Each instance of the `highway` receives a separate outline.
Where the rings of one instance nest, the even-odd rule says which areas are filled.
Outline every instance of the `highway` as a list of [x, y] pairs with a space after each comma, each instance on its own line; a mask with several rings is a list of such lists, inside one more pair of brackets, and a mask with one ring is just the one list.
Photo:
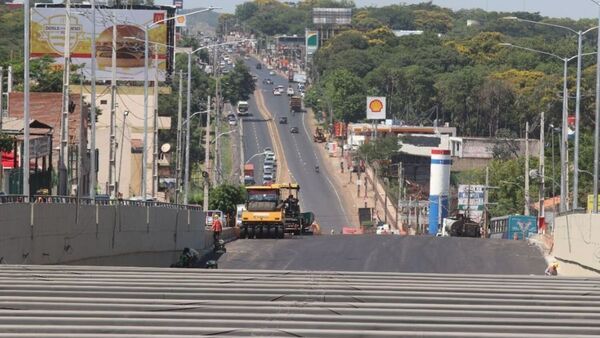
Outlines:
[[252, 156], [261, 152], [268, 147], [273, 149], [273, 145], [269, 133], [267, 126], [267, 121], [263, 118], [259, 112], [254, 94], [248, 100], [250, 116], [241, 118], [240, 123], [242, 124], [243, 136], [244, 162], [248, 161], [250, 159], [249, 163], [253, 163], [255, 168], [255, 176], [256, 184], [262, 184], [263, 171], [262, 166], [262, 156]]
[[[321, 165], [312, 140], [312, 132], [306, 125], [306, 113], [300, 113], [292, 115], [289, 111], [289, 97], [284, 94], [280, 96], [274, 96], [272, 92], [273, 88], [278, 85], [288, 86], [288, 80], [278, 75], [271, 76], [265, 64], [260, 71], [256, 69], [256, 60], [251, 59], [246, 61], [252, 72], [258, 76], [257, 89], [261, 95], [269, 115], [274, 119], [292, 181], [299, 183], [300, 187], [300, 200], [302, 210], [313, 212], [324, 233], [329, 233], [332, 228], [340, 233], [342, 227], [350, 225], [341, 201], [341, 197], [337, 193], [330, 178], [330, 173], [326, 171], [325, 166]], [[256, 149], [255, 144], [271, 144], [269, 134], [259, 127], [251, 133], [246, 132], [248, 124], [244, 121], [244, 142], [246, 147], [253, 149], [245, 152], [247, 159]], [[288, 117], [288, 124], [278, 124], [279, 117]], [[262, 82], [264, 78], [272, 78], [274, 85], [267, 85]], [[298, 127], [300, 133], [294, 134], [290, 133], [291, 127]], [[316, 173], [314, 167], [320, 165], [320, 173]], [[251, 102], [251, 106], [254, 110], [257, 102]], [[264, 122], [249, 122], [254, 126]], [[251, 101], [256, 101], [256, 94]], [[296, 84], [292, 86], [296, 91]], [[254, 143], [247, 146], [246, 143]], [[251, 120], [256, 121], [256, 117]]]
[[600, 337], [600, 280], [585, 278], [561, 278], [538, 276], [521, 276], [355, 272], [219, 270], [152, 268], [0, 265], [0, 337], [121, 338], [139, 337], [170, 338], [221, 336], [230, 337], [524, 337]]

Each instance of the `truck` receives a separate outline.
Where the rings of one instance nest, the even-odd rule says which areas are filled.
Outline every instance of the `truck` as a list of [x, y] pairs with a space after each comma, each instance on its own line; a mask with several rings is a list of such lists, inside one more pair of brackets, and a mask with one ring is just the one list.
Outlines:
[[454, 217], [448, 217], [443, 219], [443, 225], [441, 231], [435, 236], [467, 237], [481, 237], [481, 228], [479, 223], [473, 221], [469, 218], [461, 214]]
[[304, 84], [306, 81], [307, 77], [305, 72], [294, 72], [293, 77], [293, 82]]
[[249, 105], [247, 101], [239, 101], [237, 104], [237, 112], [238, 116], [248, 116], [249, 114], [249, 110], [248, 112], [249, 106]]
[[244, 165], [244, 185], [251, 185], [255, 184], [254, 173], [254, 164], [250, 163], [248, 163]]
[[316, 127], [315, 132], [313, 136], [313, 141], [317, 143], [322, 143], [326, 141], [326, 139], [323, 131], [320, 127]]
[[302, 100], [300, 96], [295, 95], [290, 97], [290, 112], [293, 113], [297, 113], [302, 111]]
[[286, 233], [297, 235], [314, 233], [313, 229], [320, 229], [312, 212], [301, 212], [298, 197], [299, 185], [294, 183], [278, 183], [260, 186], [246, 186], [246, 193], [245, 210], [242, 211], [242, 219], [240, 229], [240, 238], [284, 238]]

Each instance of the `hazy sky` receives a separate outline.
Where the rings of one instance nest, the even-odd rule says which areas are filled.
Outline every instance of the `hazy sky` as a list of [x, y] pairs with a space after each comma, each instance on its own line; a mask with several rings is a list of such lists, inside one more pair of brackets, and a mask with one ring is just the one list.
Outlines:
[[[594, 18], [598, 17], [598, 7], [590, 0], [433, 0], [433, 4], [454, 9], [469, 8], [480, 8], [492, 11], [521, 11], [540, 12], [542, 15], [554, 17], [564, 17], [579, 18], [583, 17]], [[222, 7], [224, 12], [233, 12], [236, 5], [246, 1], [240, 0], [184, 0], [184, 4], [185, 8], [190, 8], [203, 7], [211, 5]], [[385, 0], [354, 0], [358, 7], [369, 5], [379, 6], [402, 3], [411, 4], [422, 2], [417, 0], [405, 0], [401, 1]], [[157, 0], [157, 4], [172, 4], [172, 0]]]

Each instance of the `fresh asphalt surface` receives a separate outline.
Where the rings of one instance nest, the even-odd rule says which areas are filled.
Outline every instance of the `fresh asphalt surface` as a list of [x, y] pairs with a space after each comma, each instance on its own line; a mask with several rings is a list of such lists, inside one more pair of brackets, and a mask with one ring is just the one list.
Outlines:
[[219, 269], [301, 270], [318, 271], [406, 272], [422, 273], [496, 274], [501, 275], [528, 274], [542, 275], [547, 264], [537, 248], [521, 241], [468, 238], [380, 235], [328, 235], [326, 236], [306, 236], [282, 239], [238, 240], [227, 244], [227, 252], [219, 260]]
[[[258, 76], [257, 89], [261, 91], [267, 108], [275, 120], [279, 133], [292, 179], [300, 185], [300, 201], [302, 210], [313, 212], [324, 233], [334, 229], [339, 233], [344, 226], [352, 226], [349, 222], [341, 205], [340, 196], [337, 195], [324, 165], [320, 165], [314, 146], [312, 138], [312, 132], [306, 124], [306, 113], [291, 114], [289, 110], [289, 97], [284, 94], [280, 96], [274, 96], [272, 91], [275, 86], [282, 85], [286, 88], [291, 84], [297, 93], [297, 85], [278, 75], [271, 76], [268, 69], [264, 64], [261, 70], [256, 69], [256, 60], [252, 59], [246, 61], [251, 71]], [[253, 116], [244, 122], [244, 143], [246, 159], [268, 146], [272, 148], [266, 124], [258, 112], [254, 98], [249, 101]], [[258, 167], [257, 183], [262, 182], [262, 162], [255, 158], [255, 167]], [[265, 85], [261, 82], [266, 78], [273, 79], [274, 85]], [[288, 117], [288, 124], [278, 124], [279, 117]], [[300, 133], [294, 134], [290, 133], [291, 127], [298, 127]], [[320, 173], [315, 172], [315, 165], [320, 166]]]

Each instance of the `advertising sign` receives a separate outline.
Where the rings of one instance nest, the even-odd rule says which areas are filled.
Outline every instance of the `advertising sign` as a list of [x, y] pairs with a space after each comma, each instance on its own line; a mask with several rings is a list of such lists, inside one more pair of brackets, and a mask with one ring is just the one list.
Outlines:
[[177, 16], [174, 20], [176, 24], [176, 27], [186, 27], [186, 16]]
[[367, 97], [367, 119], [374, 120], [386, 120], [386, 97]]
[[306, 51], [307, 55], [311, 55], [315, 53], [317, 51], [318, 47], [318, 31], [306, 30], [305, 34], [306, 40]]
[[483, 216], [484, 206], [484, 195], [485, 185], [459, 185], [458, 190], [458, 209], [460, 214], [467, 214], [475, 222], [481, 222]]
[[[116, 63], [118, 80], [139, 81], [144, 80], [144, 27], [164, 19], [168, 13], [164, 10], [140, 10], [106, 9], [96, 9], [96, 74], [97, 80], [111, 80], [113, 24], [117, 26], [117, 59]], [[31, 27], [31, 57], [50, 56], [54, 58], [57, 65], [61, 67], [64, 63], [65, 8], [32, 8]], [[71, 31], [70, 42], [72, 63], [76, 65], [84, 65], [84, 71], [89, 79], [91, 72], [91, 49], [92, 17], [90, 8], [71, 8]], [[163, 23], [157, 23], [149, 29], [149, 78], [154, 79], [156, 67], [154, 63], [155, 56], [158, 55], [158, 79], [164, 81], [167, 58], [167, 48], [162, 46], [167, 44], [167, 25]], [[163, 45], [151, 44], [152, 42], [163, 44]]]

